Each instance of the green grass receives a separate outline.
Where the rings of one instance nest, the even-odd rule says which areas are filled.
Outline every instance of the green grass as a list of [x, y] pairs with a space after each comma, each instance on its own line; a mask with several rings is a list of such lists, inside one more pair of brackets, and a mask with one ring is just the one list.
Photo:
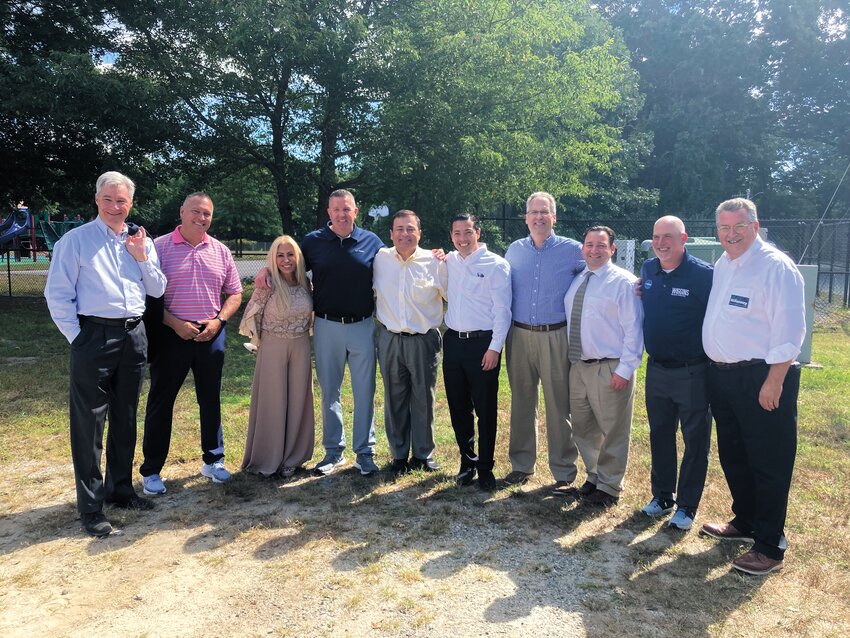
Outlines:
[[[222, 573], [264, 559], [264, 578], [272, 588], [298, 579], [302, 593], [343, 605], [353, 614], [369, 612], [376, 594], [386, 606], [386, 617], [372, 620], [372, 630], [383, 636], [406, 629], [428, 633], [451, 612], [452, 579], [465, 579], [464, 596], [486, 596], [506, 574], [519, 589], [531, 586], [541, 606], [559, 606], [558, 587], [579, 591], [579, 605], [567, 609], [580, 616], [588, 635], [847, 635], [850, 623], [846, 594], [850, 586], [850, 355], [849, 318], [814, 336], [814, 359], [821, 367], [804, 368], [799, 406], [799, 445], [787, 525], [791, 547], [787, 569], [765, 580], [738, 577], [727, 570], [738, 549], [700, 539], [695, 533], [679, 537], [634, 512], [649, 499], [648, 431], [642, 394], [643, 368], [639, 372], [627, 488], [618, 508], [591, 514], [547, 496], [545, 487], [551, 480], [546, 466], [545, 434], [541, 429], [538, 471], [528, 487], [503, 490], [492, 496], [454, 487], [451, 478], [458, 464], [441, 378], [437, 390], [437, 457], [445, 471], [434, 476], [419, 471], [394, 482], [385, 474], [368, 480], [348, 471], [322, 480], [262, 481], [239, 474], [224, 490], [196, 478], [200, 457], [196, 404], [190, 378], [177, 401], [171, 451], [165, 473], [181, 503], [162, 509], [159, 529], [196, 529], [184, 546], [185, 554]], [[33, 512], [27, 533], [44, 544], [73, 518], [73, 503], [66, 498], [55, 508], [48, 507], [71, 488], [67, 417], [68, 345], [50, 320], [43, 299], [0, 299], [0, 462], [6, 471], [0, 491], [0, 511]], [[237, 318], [230, 322], [222, 399], [228, 465], [235, 471], [243, 455], [254, 360], [241, 346]], [[700, 520], [725, 520], [729, 515], [729, 493], [713, 448]], [[40, 568], [14, 568], [17, 550], [0, 536], [0, 588], [17, 590], [37, 587], [42, 576]], [[507, 455], [510, 391], [503, 365], [500, 390], [500, 430], [497, 442], [497, 477], [510, 471]], [[383, 402], [380, 375], [375, 401], [379, 461], [390, 461], [383, 430]], [[539, 544], [545, 547], [512, 564], [507, 558], [514, 549]], [[532, 611], [504, 601], [494, 614], [519, 617]], [[571, 560], [593, 565], [578, 576], [563, 576]], [[342, 397], [349, 436], [352, 404], [348, 382]], [[327, 582], [313, 583], [312, 572], [330, 567], [336, 575]], [[128, 512], [121, 521], [139, 527], [142, 515]], [[148, 384], [144, 384], [139, 417], [139, 441]], [[275, 632], [286, 636], [292, 627], [277, 622]], [[319, 424], [314, 460], [322, 455]], [[251, 518], [239, 515], [247, 504], [254, 508]], [[310, 626], [295, 627], [292, 636], [307, 633]]]

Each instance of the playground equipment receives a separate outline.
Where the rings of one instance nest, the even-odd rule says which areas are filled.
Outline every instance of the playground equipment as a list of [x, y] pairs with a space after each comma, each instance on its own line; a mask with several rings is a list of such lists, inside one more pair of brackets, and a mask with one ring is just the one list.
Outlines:
[[[17, 255], [16, 259], [20, 259], [20, 251], [21, 249], [19, 237], [28, 233], [33, 234], [32, 216], [27, 208], [22, 207], [17, 209], [14, 213], [8, 216], [0, 225], [0, 252], [6, 252], [14, 249]], [[23, 222], [18, 220], [23, 215]]]

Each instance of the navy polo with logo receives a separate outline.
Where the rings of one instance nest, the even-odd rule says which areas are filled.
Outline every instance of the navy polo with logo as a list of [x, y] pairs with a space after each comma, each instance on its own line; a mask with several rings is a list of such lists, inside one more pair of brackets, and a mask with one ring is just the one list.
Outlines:
[[685, 254], [680, 265], [669, 273], [662, 269], [658, 257], [646, 260], [641, 269], [645, 348], [651, 358], [660, 362], [687, 362], [705, 356], [702, 344], [702, 325], [712, 284], [713, 267], [704, 261], [690, 255], [685, 248]]
[[308, 234], [301, 243], [306, 269], [312, 273], [314, 311], [318, 314], [326, 314], [341, 317], [370, 317], [374, 310], [374, 293], [372, 287], [372, 265], [376, 254], [384, 245], [378, 236], [371, 232], [356, 226], [349, 237], [341, 238], [334, 233], [329, 225]]

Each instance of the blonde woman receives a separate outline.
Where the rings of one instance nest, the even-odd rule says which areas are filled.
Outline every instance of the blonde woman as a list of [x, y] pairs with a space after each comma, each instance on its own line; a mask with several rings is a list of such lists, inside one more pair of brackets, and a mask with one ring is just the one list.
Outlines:
[[312, 314], [312, 298], [301, 251], [293, 237], [282, 235], [273, 242], [267, 257], [267, 267], [271, 288], [255, 290], [246, 308], [239, 333], [249, 337], [259, 347], [252, 389], [246, 448], [242, 468], [247, 471], [267, 476], [278, 474], [289, 477], [311, 457], [314, 445], [314, 415], [309, 332]]

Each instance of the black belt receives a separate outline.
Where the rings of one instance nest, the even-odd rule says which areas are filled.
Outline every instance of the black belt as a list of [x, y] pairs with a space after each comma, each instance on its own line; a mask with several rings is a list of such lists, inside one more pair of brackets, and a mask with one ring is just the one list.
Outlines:
[[397, 332], [387, 329], [388, 332], [394, 335], [405, 337], [418, 337], [425, 336], [429, 333], [421, 333]]
[[553, 324], [547, 324], [533, 325], [522, 323], [517, 321], [513, 321], [512, 324], [516, 327], [534, 332], [545, 332], [554, 331], [567, 326], [567, 322], [565, 321]]
[[677, 369], [700, 364], [707, 362], [708, 358], [705, 356], [701, 356], [685, 361], [661, 361], [651, 357], [650, 362], [663, 368], [668, 369]]
[[130, 330], [136, 327], [142, 320], [142, 316], [125, 318], [103, 318], [94, 316], [78, 315], [78, 318], [81, 323], [86, 322], [113, 327], [120, 327], [126, 330]]
[[371, 317], [371, 315], [363, 316], [336, 316], [325, 314], [317, 313], [316, 317], [335, 322], [346, 324], [356, 323], [362, 321]]
[[462, 332], [451, 329], [447, 329], [447, 333], [452, 333], [456, 335], [459, 339], [488, 338], [492, 338], [493, 330], [484, 330], [468, 331]]
[[757, 365], [766, 364], [766, 361], [762, 359], [751, 359], [748, 360], [730, 363], [726, 363], [711, 361], [711, 365], [712, 365], [720, 369], [732, 369], [748, 367]]
[[584, 363], [590, 364], [597, 363], [601, 363], [609, 361], [614, 361], [618, 359], [614, 358], [599, 358], [597, 359], [582, 359], [581, 362]]

